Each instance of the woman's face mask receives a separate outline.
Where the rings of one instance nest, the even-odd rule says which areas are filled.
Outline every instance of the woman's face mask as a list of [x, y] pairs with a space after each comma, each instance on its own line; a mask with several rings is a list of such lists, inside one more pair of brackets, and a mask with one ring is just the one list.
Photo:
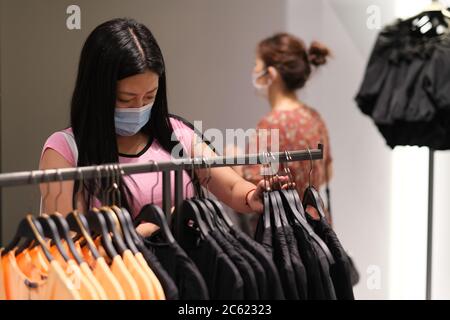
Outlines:
[[150, 119], [151, 115], [151, 111], [154, 101], [142, 107], [138, 108], [115, 108], [115, 129], [117, 134], [121, 136], [130, 136], [134, 135], [140, 131], [143, 126], [145, 126]]
[[268, 70], [267, 69], [260, 72], [252, 74], [252, 82], [254, 87], [258, 92], [259, 93], [265, 97], [269, 96], [268, 95], [268, 89], [271, 84], [272, 84], [272, 80], [269, 78], [268, 82], [265, 84], [259, 84], [258, 81], [259, 78], [267, 74], [268, 72]]

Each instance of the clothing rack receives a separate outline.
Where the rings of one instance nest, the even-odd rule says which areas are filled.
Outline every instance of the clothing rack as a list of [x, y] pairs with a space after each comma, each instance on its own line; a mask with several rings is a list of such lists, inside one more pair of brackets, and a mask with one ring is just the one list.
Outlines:
[[[279, 163], [323, 159], [323, 145], [319, 144], [317, 149], [276, 152], [270, 153], [265, 152], [254, 154], [248, 154], [232, 157], [191, 158], [174, 159], [171, 161], [155, 163], [157, 162], [125, 164], [108, 164], [70, 168], [26, 171], [7, 173], [0, 174], [0, 188], [6, 187], [37, 184], [41, 183], [58, 182], [70, 180], [84, 180], [110, 177], [120, 172], [121, 175], [129, 175], [143, 173], [158, 172], [162, 172], [163, 194], [163, 201], [162, 205], [164, 213], [169, 214], [171, 206], [171, 172], [174, 171], [175, 179], [175, 206], [177, 207], [183, 202], [183, 183], [182, 176], [183, 170], [188, 170], [196, 169], [256, 164]], [[2, 238], [2, 231], [0, 228], [0, 242]]]

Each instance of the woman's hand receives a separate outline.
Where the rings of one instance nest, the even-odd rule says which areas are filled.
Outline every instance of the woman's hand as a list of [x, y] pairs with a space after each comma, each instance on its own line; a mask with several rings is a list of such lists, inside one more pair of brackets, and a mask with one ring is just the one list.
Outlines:
[[156, 225], [152, 223], [145, 222], [140, 224], [136, 227], [136, 232], [137, 230], [138, 234], [145, 238], [150, 237], [155, 231], [159, 230], [159, 227]]
[[[258, 182], [255, 190], [251, 191], [247, 196], [247, 202], [250, 207], [254, 212], [258, 213], [262, 213], [264, 208], [262, 198], [263, 193], [265, 190], [268, 182], [263, 179]], [[280, 189], [280, 187], [285, 190], [288, 186], [287, 182], [289, 177], [284, 176], [278, 176], [278, 180], [276, 176], [272, 185], [269, 189], [270, 190]]]

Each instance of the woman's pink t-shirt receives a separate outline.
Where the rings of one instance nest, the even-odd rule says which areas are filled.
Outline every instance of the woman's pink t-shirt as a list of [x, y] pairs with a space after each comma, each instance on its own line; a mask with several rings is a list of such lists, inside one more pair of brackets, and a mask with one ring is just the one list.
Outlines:
[[[154, 189], [153, 196], [153, 203], [160, 206], [162, 205], [162, 173], [141, 173], [130, 176], [125, 176], [124, 179], [133, 197], [134, 201], [132, 206], [133, 216], [136, 216], [144, 205], [151, 203], [152, 197], [152, 187], [157, 183], [157, 174], [159, 175], [159, 181]], [[169, 161], [173, 159], [169, 153], [163, 149], [155, 138], [150, 145], [145, 147], [138, 155], [119, 155], [119, 163], [123, 164], [132, 163], [141, 163], [154, 161], [157, 163]], [[77, 162], [71, 148], [68, 143], [63, 132], [59, 131], [52, 134], [45, 143], [41, 155], [41, 159], [44, 152], [49, 148], [54, 150], [63, 156], [73, 167], [77, 167]], [[171, 117], [170, 120], [176, 136], [189, 156], [193, 153], [191, 151], [194, 141], [194, 131], [180, 120]], [[193, 188], [191, 183], [187, 188], [187, 196], [186, 193], [186, 187], [190, 180], [189, 176], [184, 170], [183, 175], [183, 192], [185, 198], [193, 196]], [[171, 176], [172, 198], [172, 205], [174, 202], [174, 175], [173, 171]], [[96, 198], [93, 206], [100, 206], [99, 202]], [[72, 128], [62, 130], [68, 133], [72, 133]], [[131, 180], [131, 176], [135, 183]]]

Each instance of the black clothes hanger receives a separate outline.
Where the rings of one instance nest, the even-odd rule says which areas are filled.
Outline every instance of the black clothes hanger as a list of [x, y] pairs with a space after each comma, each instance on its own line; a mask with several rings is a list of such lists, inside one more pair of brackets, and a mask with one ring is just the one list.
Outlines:
[[[2, 257], [3, 256], [16, 248], [20, 241], [25, 240], [33, 240], [38, 242], [41, 247], [44, 254], [46, 258], [49, 262], [53, 260], [53, 257], [50, 252], [43, 238], [43, 229], [40, 223], [29, 213], [25, 218], [21, 220], [14, 236], [12, 240], [5, 248], [2, 253]], [[21, 252], [15, 252], [16, 255]]]
[[[326, 256], [328, 261], [330, 265], [334, 264], [334, 259], [328, 247], [325, 243], [314, 231], [307, 221], [304, 216], [303, 217], [297, 209], [293, 202], [286, 198], [286, 194], [283, 189], [282, 191], [275, 194], [275, 195], [278, 200], [278, 204], [285, 209], [284, 211], [287, 218], [296, 222], [300, 224], [302, 227], [312, 239], [314, 241], [318, 244]], [[284, 223], [288, 222], [285, 219]]]
[[90, 227], [86, 218], [83, 214], [80, 214], [76, 209], [67, 215], [65, 219], [69, 226], [70, 231], [77, 233], [75, 239], [83, 237], [86, 242], [87, 247], [91, 253], [94, 259], [99, 259], [101, 256], [95, 245], [95, 244], [91, 236]]
[[219, 201], [214, 200], [209, 198], [205, 200], [208, 201], [211, 205], [214, 210], [213, 209], [213, 214], [219, 219], [217, 219], [222, 225], [224, 230], [230, 230], [235, 228], [235, 226], [233, 222], [226, 212], [225, 211], [225, 210]]
[[233, 226], [233, 223], [230, 218], [224, 210], [222, 206], [219, 201], [214, 200], [209, 197], [209, 190], [208, 186], [211, 179], [212, 179], [211, 170], [211, 165], [208, 166], [208, 162], [205, 158], [205, 163], [207, 164], [208, 174], [207, 180], [205, 182], [206, 195], [204, 194], [200, 199], [205, 205], [208, 209], [207, 213], [209, 213], [214, 224], [219, 230], [221, 232], [224, 234], [229, 232]]
[[[210, 230], [215, 230], [218, 226], [215, 221], [216, 219], [213, 214], [214, 209], [210, 207], [212, 206], [206, 202], [206, 196], [202, 191], [198, 196], [191, 199], [197, 206], [202, 217], [206, 224]], [[208, 183], [211, 177], [210, 174], [209, 174], [205, 182]], [[200, 181], [199, 180], [199, 185], [201, 185]], [[207, 164], [206, 160], [205, 163]], [[209, 168], [208, 171], [209, 173]]]
[[277, 191], [272, 191], [267, 194], [269, 194], [270, 204], [271, 209], [273, 221], [272, 221], [275, 228], [280, 228], [282, 227], [281, 216], [280, 210], [278, 206], [276, 197], [275, 196], [275, 192]]
[[134, 219], [134, 224], [136, 227], [143, 222], [147, 222], [152, 223], [159, 226], [160, 230], [164, 236], [166, 240], [170, 243], [174, 243], [175, 240], [168, 224], [164, 213], [161, 208], [152, 204], [146, 204], [141, 210], [138, 216]]
[[[55, 222], [47, 217], [41, 216], [37, 218], [43, 229], [43, 236], [51, 240], [51, 244], [56, 246], [57, 249], [61, 256], [67, 263], [70, 259], [63, 245]], [[60, 179], [60, 188], [59, 192], [55, 198], [55, 209], [57, 213], [58, 200], [62, 192], [62, 179], [60, 169], [56, 169], [56, 174]], [[37, 245], [36, 241], [34, 245]]]
[[130, 227], [127, 221], [123, 215], [122, 209], [115, 205], [114, 204], [111, 208], [117, 218], [119, 223], [120, 231], [122, 231], [123, 237], [123, 239], [127, 248], [130, 249], [133, 254], [135, 254], [139, 252], [138, 248], [137, 248], [133, 238], [131, 234]]
[[[77, 203], [78, 202], [74, 201], [74, 210], [68, 214], [65, 218], [65, 220], [69, 226], [69, 230], [76, 233], [76, 235], [73, 241], [76, 241], [77, 238], [83, 237], [86, 242], [87, 247], [92, 255], [94, 259], [99, 259], [101, 256], [97, 249], [93, 240], [90, 234], [90, 228], [87, 220], [85, 216], [79, 213], [77, 209]], [[75, 199], [83, 190], [83, 175], [81, 169], [77, 168], [78, 178], [80, 182], [78, 190], [75, 194]]]
[[[297, 208], [298, 212], [305, 218], [305, 214], [301, 199], [295, 185], [295, 180], [290, 169], [288, 165], [288, 161], [284, 165], [284, 170], [289, 180], [288, 185], [289, 186], [287, 190], [282, 190], [282, 192], [281, 193], [289, 198], [289, 195], [292, 199], [292, 200]], [[289, 152], [285, 151], [287, 161], [292, 160], [292, 158]]]
[[[269, 186], [266, 190], [271, 190], [267, 192], [267, 193], [271, 210], [269, 210], [270, 219], [271, 223], [276, 228], [281, 228], [282, 226], [280, 214], [280, 211], [278, 207], [276, 197], [275, 199], [274, 191], [270, 189], [272, 188], [270, 187], [274, 185], [273, 179], [274, 177], [273, 173], [272, 164], [270, 161], [266, 161], [266, 167], [267, 171], [265, 173], [269, 174], [269, 176], [268, 180]], [[270, 156], [270, 153], [267, 153], [267, 156]], [[266, 178], [264, 181], [265, 181], [266, 184]]]
[[[264, 224], [263, 227], [264, 229], [268, 229], [272, 226], [271, 219], [270, 202], [270, 198], [269, 194], [270, 190], [270, 183], [267, 179], [267, 175], [265, 174], [268, 172], [264, 172], [263, 178], [264, 180], [264, 188], [265, 190], [262, 195], [264, 208], [263, 213], [263, 220]], [[263, 166], [264, 169], [267, 169], [268, 160]]]
[[[303, 202], [302, 202], [305, 214], [306, 215], [308, 214], [306, 210], [307, 206], [311, 206], [317, 210], [319, 214], [320, 219], [326, 219], [323, 203], [318, 192], [311, 184], [311, 173], [313, 169], [312, 161], [312, 155], [309, 148], [308, 149], [310, 160], [309, 185], [306, 189], [303, 196]], [[307, 222], [308, 227], [306, 229], [304, 223], [301, 224], [314, 240], [321, 248], [324, 253], [325, 254], [330, 265], [334, 265], [334, 259], [326, 244], [323, 241], [312, 229]], [[294, 208], [290, 208], [291, 210]]]
[[130, 229], [135, 229], [131, 222], [130, 224], [127, 219], [126, 219], [122, 210], [117, 204], [121, 205], [120, 183], [122, 176], [121, 170], [117, 164], [112, 166], [112, 170], [114, 170], [113, 176], [116, 182], [113, 184], [112, 197], [112, 203], [111, 209], [117, 218], [119, 223], [119, 227], [123, 234], [123, 237], [127, 246], [131, 251], [134, 254], [138, 253], [139, 251], [135, 243]]
[[[223, 220], [222, 220], [217, 211], [217, 207], [214, 206], [211, 199], [206, 198], [202, 199], [201, 199], [205, 205], [207, 207], [212, 219], [215, 226], [222, 234], [229, 233], [230, 229]], [[222, 212], [223, 215], [226, 215], [226, 213]]]
[[[76, 249], [75, 245], [70, 234], [70, 230], [67, 222], [59, 212], [56, 212], [50, 215], [44, 215], [37, 220], [41, 222], [41, 224], [44, 228], [44, 234], [45, 232], [45, 223], [50, 224], [50, 222], [54, 223], [56, 227], [57, 235], [65, 240], [70, 253], [78, 264], [80, 264], [84, 261]], [[56, 175], [58, 176], [60, 183], [62, 184], [62, 176], [60, 169], [56, 169]], [[52, 240], [52, 245], [56, 245], [59, 251], [62, 252], [60, 248], [61, 245], [58, 245], [59, 241]], [[61, 184], [61, 192], [58, 195], [55, 200], [55, 208], [57, 208], [58, 197], [61, 195], [62, 189], [62, 185]], [[45, 219], [51, 221], [49, 222], [44, 222], [40, 219]], [[62, 254], [62, 255], [64, 259], [64, 255]]]
[[[172, 223], [171, 227], [173, 235], [179, 244], [183, 246], [189, 243], [196, 243], [199, 235], [203, 239], [207, 237], [209, 233], [209, 230], [202, 218], [199, 210], [197, 206], [193, 201], [189, 199], [185, 199], [182, 203], [181, 208], [176, 208], [172, 216]], [[186, 186], [186, 192], [188, 187], [192, 183], [193, 177], [193, 173], [191, 176], [191, 180]], [[192, 165], [192, 174], [194, 171], [194, 165]]]
[[[25, 250], [29, 248], [32, 248], [40, 244], [33, 240], [35, 239], [30, 238], [25, 241], [17, 248], [16, 249], [16, 254], [20, 254], [21, 253]], [[48, 238], [50, 232], [49, 228], [45, 228], [45, 232], [44, 230], [44, 226], [41, 225], [42, 229], [42, 235], [44, 238]], [[49, 182], [47, 182], [47, 192], [43, 200], [44, 204], [46, 199], [49, 194], [50, 189], [49, 188]], [[30, 177], [33, 182], [35, 178], [35, 173], [36, 172], [32, 171]]]
[[[105, 205], [98, 209], [94, 209], [91, 211], [101, 213], [105, 219], [109, 232], [112, 236], [112, 241], [119, 254], [122, 255], [128, 249], [118, 229], [119, 220], [112, 209], [109, 206]], [[109, 181], [110, 185], [110, 188], [104, 190], [105, 194], [106, 204], [110, 204], [110, 191], [114, 189], [113, 173], [109, 170], [111, 169], [108, 165], [105, 169], [106, 173], [111, 177], [111, 181]]]
[[211, 231], [216, 229], [216, 225], [213, 220], [212, 218], [212, 214], [209, 208], [208, 207], [201, 199], [197, 198], [192, 198], [191, 201], [195, 204], [196, 204], [202, 218], [209, 230], [211, 230]]
[[[122, 255], [127, 249], [122, 237], [117, 228], [118, 220], [117, 222], [115, 218], [114, 213], [108, 206], [103, 205], [98, 208], [94, 208], [88, 211], [86, 216], [91, 226], [90, 219], [94, 220], [94, 227], [100, 227], [100, 229], [95, 229], [96, 233], [101, 236], [102, 244], [104, 243], [109, 247], [107, 251], [108, 255], [112, 258], [116, 256], [117, 254]], [[103, 191], [102, 203], [109, 203], [109, 189], [105, 188]], [[96, 168], [101, 180], [101, 168], [100, 166]], [[105, 167], [106, 176], [109, 174], [109, 167]], [[106, 181], [112, 186], [112, 181]], [[99, 215], [98, 219], [95, 215]], [[109, 255], [113, 253], [113, 256]], [[112, 250], [114, 248], [117, 250]]]
[[310, 159], [309, 183], [308, 187], [305, 190], [303, 196], [303, 208], [306, 210], [308, 206], [310, 206], [317, 210], [319, 214], [320, 218], [325, 218], [325, 214], [324, 209], [323, 202], [319, 194], [315, 188], [311, 185], [311, 175], [313, 168], [312, 159], [312, 155], [310, 149], [308, 148]]
[[[320, 247], [326, 256], [328, 261], [330, 265], [334, 264], [334, 259], [328, 247], [320, 237], [314, 232], [312, 228], [309, 224], [304, 215], [299, 212], [298, 207], [299, 205], [301, 208], [301, 203], [296, 204], [293, 194], [288, 192], [287, 190], [283, 190], [280, 185], [280, 190], [271, 191], [272, 197], [271, 205], [277, 208], [280, 219], [282, 225], [286, 225], [290, 223], [288, 219], [293, 219], [302, 226], [302, 227]], [[311, 161], [312, 163], [312, 157], [310, 152]], [[276, 214], [274, 214], [274, 218], [276, 218]], [[295, 189], [295, 193], [297, 193]]]
[[276, 190], [271, 193], [273, 193], [275, 198], [276, 204], [278, 207], [279, 212], [281, 221], [281, 224], [284, 226], [289, 225], [289, 222], [287, 216], [286, 208], [283, 204], [281, 197], [281, 190]]
[[440, 1], [434, 1], [418, 14], [412, 17], [405, 20], [408, 24], [409, 22], [411, 32], [418, 37], [434, 37], [439, 36], [445, 34], [449, 32], [450, 20], [450, 11], [443, 5], [438, 2]]
[[93, 240], [94, 239], [99, 236], [101, 237], [101, 242], [104, 249], [107, 254], [111, 259], [119, 255], [115, 248], [111, 237], [110, 232], [109, 226], [104, 217], [99, 211], [98, 209], [93, 209], [84, 214], [88, 222], [88, 223]]
[[[134, 220], [134, 227], [136, 227], [143, 222], [147, 222], [152, 223], [160, 227], [160, 231], [168, 242], [172, 244], [176, 242], [174, 237], [171, 231], [165, 215], [161, 208], [155, 205], [154, 204], [154, 190], [159, 183], [159, 170], [156, 171], [157, 179], [156, 183], [152, 186], [151, 191], [151, 203], [146, 205], [142, 207], [139, 213]], [[153, 161], [153, 163], [156, 167], [158, 169], [157, 163]]]
[[96, 212], [100, 214], [104, 217], [106, 223], [113, 243], [116, 249], [120, 255], [124, 255], [123, 254], [128, 248], [124, 241], [124, 240], [117, 227], [118, 222], [119, 223], [118, 219], [116, 222], [115, 216], [114, 218], [115, 213], [113, 213], [111, 209], [106, 207], [101, 207], [98, 212], [95, 208], [90, 212]]
[[[37, 220], [40, 224], [42, 227], [43, 231], [42, 235], [46, 238], [52, 240], [52, 245], [53, 243], [56, 247], [58, 251], [61, 256], [66, 262], [70, 260], [70, 258], [67, 253], [64, 247], [63, 246], [61, 239], [59, 235], [58, 229], [54, 221], [46, 217], [41, 216], [37, 218]], [[39, 244], [35, 242], [34, 241], [34, 245], [31, 247], [34, 247]]]
[[324, 205], [322, 200], [318, 192], [314, 187], [310, 186], [311, 187], [308, 187], [304, 194], [303, 199], [303, 204], [304, 208], [307, 208], [307, 206], [311, 206], [317, 210], [321, 219], [325, 219], [326, 217], [324, 210]]
[[[134, 227], [133, 227], [129, 230], [135, 244], [140, 248], [142, 248], [142, 246], [145, 246], [142, 236], [140, 236]], [[131, 215], [126, 208], [122, 208], [121, 207], [123, 216], [127, 222], [128, 225], [132, 224], [131, 225], [133, 226], [133, 220], [131, 216]]]
[[[283, 191], [287, 192], [287, 190], [283, 190], [282, 186], [280, 182], [280, 179], [277, 173], [273, 171], [272, 165], [270, 163], [271, 173], [272, 179], [278, 183], [279, 189], [271, 191], [270, 194], [271, 204], [274, 210], [274, 219], [275, 223], [279, 223], [281, 226], [288, 225], [287, 216], [286, 218], [286, 213], [282, 204], [281, 199], [280, 193]], [[294, 198], [288, 195], [287, 199], [290, 203], [290, 205], [294, 206]], [[271, 152], [269, 152], [270, 157], [275, 158]], [[277, 220], [278, 219], [281, 221], [277, 222]], [[276, 227], [280, 227], [277, 224]], [[274, 182], [272, 185], [276, 184]]]
[[48, 215], [48, 219], [51, 219], [55, 224], [57, 228], [60, 235], [65, 241], [66, 242], [70, 252], [77, 264], [81, 264], [85, 261], [84, 260], [80, 255], [76, 248], [74, 243], [70, 235], [70, 231], [69, 226], [67, 222], [63, 217], [58, 214], [53, 214], [49, 216]]
[[[110, 258], [113, 258], [119, 255], [116, 250], [113, 243], [110, 232], [115, 231], [109, 229], [110, 223], [106, 221], [104, 215], [100, 214], [100, 210], [93, 208], [95, 209], [88, 210], [84, 215], [88, 223], [90, 233], [94, 240], [97, 236], [101, 237], [102, 246], [104, 247], [105, 251]], [[100, 185], [95, 193], [98, 195], [99, 193], [99, 188], [101, 188], [101, 166], [97, 166], [97, 171], [99, 179], [99, 183], [96, 185]], [[105, 198], [101, 197], [103, 200]], [[122, 247], [118, 249], [123, 249]]]

